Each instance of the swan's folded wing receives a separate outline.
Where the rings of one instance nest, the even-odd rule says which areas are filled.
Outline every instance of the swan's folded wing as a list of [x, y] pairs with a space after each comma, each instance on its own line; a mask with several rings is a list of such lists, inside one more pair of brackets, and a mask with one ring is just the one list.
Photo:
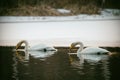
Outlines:
[[43, 44], [38, 44], [40, 45], [36, 45], [30, 48], [30, 50], [42, 50], [46, 48], [47, 46]]
[[110, 52], [106, 50], [101, 48], [93, 47], [87, 47], [89, 48], [85, 48], [85, 49], [81, 51], [81, 53], [86, 54], [95, 54], [100, 53], [101, 54]]
[[56, 51], [58, 50], [53, 47], [50, 47], [43, 44], [38, 44], [40, 45], [36, 45], [30, 48], [30, 50], [34, 50], [41, 51]]

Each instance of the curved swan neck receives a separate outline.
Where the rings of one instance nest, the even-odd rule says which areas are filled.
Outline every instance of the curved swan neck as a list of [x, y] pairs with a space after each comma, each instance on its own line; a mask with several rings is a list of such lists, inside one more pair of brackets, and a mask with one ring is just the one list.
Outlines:
[[27, 40], [25, 43], [25, 50], [27, 51], [29, 47]]
[[24, 42], [25, 46], [25, 51], [27, 51], [29, 46], [28, 47], [28, 42], [25, 40], [23, 40], [19, 42], [16, 46], [16, 50], [20, 49], [18, 48], [21, 47], [21, 46]]
[[78, 45], [80, 45], [79, 50], [78, 48], [77, 53], [81, 52], [82, 51], [84, 46], [82, 42], [78, 42]]
[[84, 46], [82, 42], [74, 42], [76, 43], [72, 43], [71, 46], [74, 47], [77, 45], [80, 45], [80, 47], [77, 51], [77, 53], [81, 52], [82, 51]]

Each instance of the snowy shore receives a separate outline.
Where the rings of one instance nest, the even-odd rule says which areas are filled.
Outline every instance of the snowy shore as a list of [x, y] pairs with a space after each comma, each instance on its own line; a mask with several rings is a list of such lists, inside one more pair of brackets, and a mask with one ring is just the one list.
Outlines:
[[0, 23], [4, 23], [7, 22], [5, 23], [10, 22], [49, 22], [64, 21], [88, 21], [92, 20], [90, 21], [103, 20], [120, 20], [120, 10], [116, 9], [105, 9], [101, 11], [100, 14], [96, 15], [98, 14], [94, 15], [91, 15], [83, 14], [72, 16], [0, 16]]
[[[68, 16], [63, 16], [55, 17], [57, 16], [50, 17], [52, 16], [40, 17], [42, 16], [37, 17], [19, 16], [21, 17], [15, 16], [1, 16], [0, 19], [0, 46], [4, 46], [9, 45], [15, 46], [17, 42], [18, 42], [21, 40], [28, 40], [32, 46], [33, 45], [39, 43], [44, 43], [48, 45], [61, 46], [69, 46], [72, 42], [77, 41], [81, 41], [86, 44], [84, 45], [87, 46], [105, 46], [120, 47], [120, 37], [119, 39], [120, 31], [120, 10], [114, 10], [106, 9], [100, 12], [102, 13], [99, 15], [86, 15]], [[38, 41], [35, 41], [36, 40]]]

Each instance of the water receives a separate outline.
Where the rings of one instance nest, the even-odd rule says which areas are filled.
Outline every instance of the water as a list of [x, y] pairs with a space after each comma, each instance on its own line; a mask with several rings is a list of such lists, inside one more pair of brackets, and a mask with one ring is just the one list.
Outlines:
[[[120, 52], [115, 49], [111, 52], [115, 54], [111, 56], [100, 56], [96, 59], [92, 59], [92, 57], [90, 56], [82, 56], [80, 60], [75, 54], [69, 54], [68, 55], [69, 51], [67, 48], [61, 49], [63, 48], [59, 48], [57, 52], [27, 52], [29, 53], [28, 55], [26, 54], [25, 56], [24, 52], [17, 52], [13, 51], [13, 47], [0, 47], [0, 70], [1, 68], [0, 75], [1, 76], [0, 80], [120, 80], [119, 76], [120, 72]], [[30, 57], [29, 55], [30, 53]]]

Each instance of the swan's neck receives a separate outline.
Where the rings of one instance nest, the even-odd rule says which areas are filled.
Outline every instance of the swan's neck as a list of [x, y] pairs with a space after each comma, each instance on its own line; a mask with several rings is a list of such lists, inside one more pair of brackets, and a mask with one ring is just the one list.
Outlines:
[[81, 46], [77, 51], [77, 53], [81, 52], [83, 49]]
[[17, 51], [18, 50], [20, 46], [21, 47], [23, 43], [25, 44], [25, 48], [24, 48], [26, 52], [28, 50], [29, 46], [28, 47], [28, 42], [24, 40], [22, 41], [20, 41], [16, 46]]
[[82, 51], [84, 46], [82, 42], [79, 42], [75, 45], [80, 45], [79, 50], [78, 48], [77, 53], [81, 52]]
[[26, 42], [25, 45], [25, 50], [27, 51], [29, 48], [28, 42]]

